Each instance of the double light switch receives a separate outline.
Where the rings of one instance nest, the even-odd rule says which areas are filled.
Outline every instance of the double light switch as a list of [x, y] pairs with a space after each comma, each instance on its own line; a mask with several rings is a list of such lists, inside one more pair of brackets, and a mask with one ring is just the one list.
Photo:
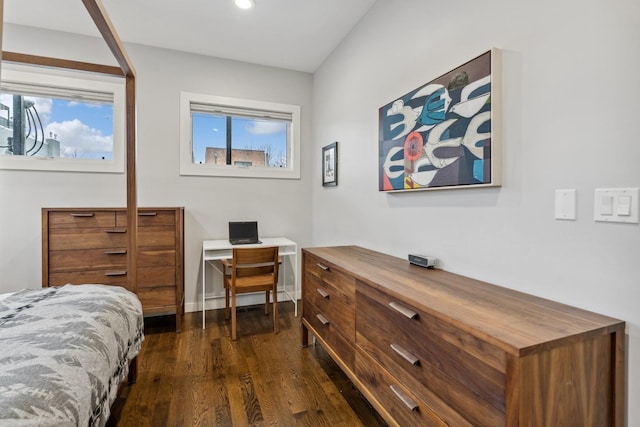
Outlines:
[[596, 189], [594, 201], [594, 221], [611, 222], [634, 223], [639, 223], [639, 197], [640, 189], [636, 188], [621, 188], [617, 189]]

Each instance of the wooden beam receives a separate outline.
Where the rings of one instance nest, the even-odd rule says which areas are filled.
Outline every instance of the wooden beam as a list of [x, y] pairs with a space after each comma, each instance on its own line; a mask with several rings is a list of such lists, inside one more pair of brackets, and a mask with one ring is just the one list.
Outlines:
[[66, 69], [74, 70], [118, 76], [119, 77], [124, 77], [123, 71], [119, 67], [96, 64], [84, 62], [32, 55], [6, 51], [2, 51], [2, 60], [6, 62], [10, 62]]
[[128, 77], [135, 77], [135, 71], [131, 62], [117, 34], [105, 9], [100, 0], [81, 0], [88, 12], [121, 68], [124, 75]]
[[128, 266], [128, 289], [133, 292], [137, 292], [137, 234], [138, 226], [137, 203], [136, 166], [136, 111], [135, 107], [136, 103], [136, 85], [134, 76], [126, 76], [126, 158], [127, 206], [128, 250], [127, 254]]
[[127, 184], [127, 213], [128, 243], [127, 259], [128, 263], [127, 272], [127, 288], [133, 292], [137, 292], [137, 232], [138, 228], [136, 170], [136, 93], [135, 70], [100, 0], [81, 0], [119, 65], [126, 79], [126, 146], [127, 160], [126, 164]]

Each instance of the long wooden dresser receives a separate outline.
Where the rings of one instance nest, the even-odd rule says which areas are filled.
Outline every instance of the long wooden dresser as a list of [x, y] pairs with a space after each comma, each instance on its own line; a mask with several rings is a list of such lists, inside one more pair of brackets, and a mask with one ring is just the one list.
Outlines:
[[[127, 287], [127, 217], [125, 208], [42, 208], [42, 287], [68, 284], [97, 283]], [[176, 314], [176, 330], [181, 330], [184, 301], [183, 289], [184, 283], [183, 263], [184, 241], [184, 218], [183, 207], [138, 208], [137, 264], [135, 289], [129, 289], [137, 294], [142, 304], [145, 316]]]
[[306, 347], [311, 333], [391, 426], [594, 426], [623, 426], [625, 409], [625, 322], [452, 273], [410, 265], [408, 261], [355, 246], [302, 249], [303, 295], [302, 344]]

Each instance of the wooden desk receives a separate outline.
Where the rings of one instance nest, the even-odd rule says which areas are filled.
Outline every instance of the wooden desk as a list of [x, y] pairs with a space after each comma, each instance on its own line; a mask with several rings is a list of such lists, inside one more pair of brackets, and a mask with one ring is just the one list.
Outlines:
[[270, 238], [261, 238], [262, 244], [254, 244], [232, 245], [227, 239], [213, 240], [207, 240], [203, 241], [202, 250], [202, 327], [205, 328], [205, 304], [207, 299], [218, 298], [224, 295], [217, 295], [210, 297], [206, 297], [206, 266], [208, 262], [222, 275], [222, 267], [218, 261], [232, 257], [232, 249], [236, 247], [249, 248], [254, 247], [277, 246], [279, 249], [279, 255], [283, 257], [283, 267], [284, 265], [284, 260], [288, 258], [291, 264], [294, 278], [292, 291], [287, 289], [287, 285], [286, 274], [283, 274], [282, 287], [277, 290], [284, 293], [294, 304], [295, 316], [297, 315], [297, 244], [289, 239], [281, 237], [272, 237]]

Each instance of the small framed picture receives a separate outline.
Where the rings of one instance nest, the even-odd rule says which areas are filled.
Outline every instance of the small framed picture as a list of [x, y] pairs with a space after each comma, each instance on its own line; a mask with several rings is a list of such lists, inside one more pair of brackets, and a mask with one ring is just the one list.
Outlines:
[[338, 169], [337, 171], [338, 163], [337, 142], [335, 142], [326, 146], [322, 150], [322, 185], [326, 187], [329, 186], [337, 186], [338, 178]]

